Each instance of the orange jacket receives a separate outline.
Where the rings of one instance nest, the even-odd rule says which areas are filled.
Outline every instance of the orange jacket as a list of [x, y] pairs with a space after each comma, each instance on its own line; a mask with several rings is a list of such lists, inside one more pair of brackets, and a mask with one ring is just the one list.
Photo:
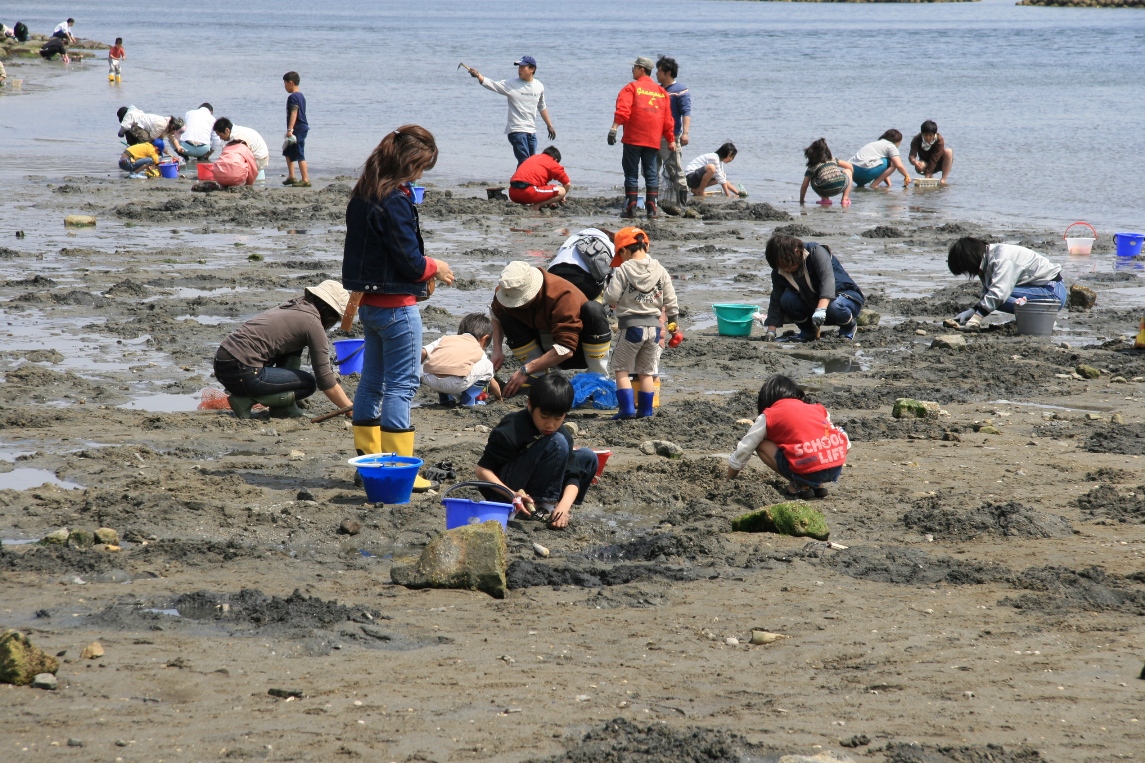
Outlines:
[[621, 143], [659, 149], [662, 137], [670, 143], [674, 141], [674, 124], [668, 95], [665, 90], [647, 75], [625, 86], [617, 96], [614, 123], [625, 126]]

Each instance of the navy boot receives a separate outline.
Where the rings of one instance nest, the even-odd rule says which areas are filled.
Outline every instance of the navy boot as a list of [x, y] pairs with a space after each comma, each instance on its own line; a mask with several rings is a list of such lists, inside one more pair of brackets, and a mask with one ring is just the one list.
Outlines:
[[619, 411], [611, 420], [620, 420], [634, 418], [637, 414], [634, 404], [634, 392], [632, 388], [626, 389], [617, 389], [617, 396]]
[[636, 417], [641, 418], [652, 417], [655, 413], [653, 405], [655, 394], [654, 392], [645, 392], [641, 391], [637, 393], [638, 407]]

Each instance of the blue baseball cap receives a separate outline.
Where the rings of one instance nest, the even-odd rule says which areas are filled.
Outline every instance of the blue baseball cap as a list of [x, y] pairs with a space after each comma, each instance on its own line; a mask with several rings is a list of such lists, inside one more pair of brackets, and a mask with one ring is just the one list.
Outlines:
[[531, 56], [526, 55], [521, 57], [521, 58], [513, 63], [516, 65], [528, 65], [536, 68], [537, 62], [535, 58]]

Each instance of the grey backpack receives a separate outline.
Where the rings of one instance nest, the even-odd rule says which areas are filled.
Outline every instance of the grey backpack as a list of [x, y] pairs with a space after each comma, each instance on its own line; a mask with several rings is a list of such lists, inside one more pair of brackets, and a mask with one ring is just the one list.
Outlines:
[[611, 264], [614, 254], [610, 247], [598, 237], [589, 235], [577, 240], [574, 246], [587, 267], [592, 278], [599, 284], [603, 284], [612, 271]]

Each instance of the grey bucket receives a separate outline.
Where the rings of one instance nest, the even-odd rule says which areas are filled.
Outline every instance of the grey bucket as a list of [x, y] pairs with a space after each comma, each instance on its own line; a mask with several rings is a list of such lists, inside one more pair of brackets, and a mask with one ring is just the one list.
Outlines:
[[1028, 301], [1023, 305], [1015, 306], [1015, 312], [1018, 334], [1032, 336], [1052, 336], [1057, 314], [1061, 308], [1060, 302], [1055, 301]]

